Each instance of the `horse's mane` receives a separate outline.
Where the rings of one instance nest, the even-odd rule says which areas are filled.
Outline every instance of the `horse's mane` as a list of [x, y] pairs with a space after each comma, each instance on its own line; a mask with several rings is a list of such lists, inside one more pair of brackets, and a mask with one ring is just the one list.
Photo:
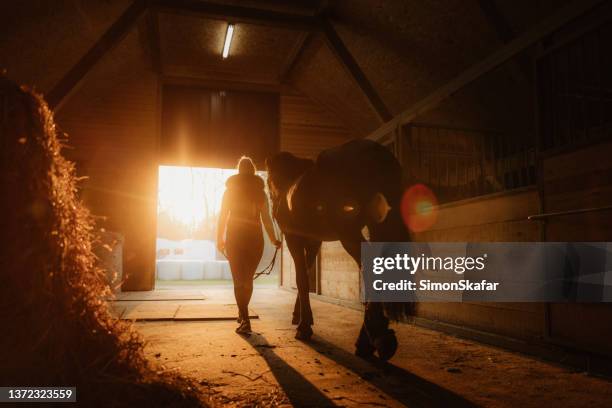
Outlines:
[[314, 165], [314, 160], [300, 158], [288, 152], [280, 152], [266, 159], [266, 166], [268, 173], [268, 179], [272, 181], [276, 187], [281, 192], [286, 192], [296, 180], [298, 178], [308, 169]]

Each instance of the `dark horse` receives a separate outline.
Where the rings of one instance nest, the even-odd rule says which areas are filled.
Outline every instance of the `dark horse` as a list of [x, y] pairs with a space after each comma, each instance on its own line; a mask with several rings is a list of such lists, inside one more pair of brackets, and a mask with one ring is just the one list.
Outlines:
[[[313, 266], [322, 241], [340, 240], [344, 248], [361, 268], [361, 242], [365, 240], [362, 232], [366, 226], [371, 241], [409, 241], [409, 235], [401, 218], [400, 205], [402, 190], [402, 168], [392, 153], [380, 144], [367, 140], [354, 140], [338, 147], [322, 151], [316, 161], [299, 158], [287, 152], [279, 153], [267, 159], [268, 182], [273, 201], [274, 215], [285, 237], [287, 245], [295, 264], [298, 293], [293, 314], [293, 323], [298, 324], [296, 338], [306, 340], [312, 336], [313, 318], [309, 300], [309, 287], [308, 270]], [[381, 359], [386, 360], [392, 357], [397, 348], [397, 341], [393, 330], [389, 329], [389, 319], [396, 320], [412, 313], [413, 304], [401, 303], [366, 303], [364, 321], [356, 345], [356, 355], [369, 358], [376, 351]]]

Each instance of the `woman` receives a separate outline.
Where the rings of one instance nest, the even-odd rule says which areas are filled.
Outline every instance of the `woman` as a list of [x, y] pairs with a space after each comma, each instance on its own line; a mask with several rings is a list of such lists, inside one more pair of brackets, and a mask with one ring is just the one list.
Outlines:
[[251, 330], [248, 311], [248, 307], [253, 291], [253, 276], [262, 256], [264, 243], [261, 226], [262, 222], [271, 241], [276, 247], [280, 247], [280, 241], [276, 238], [269, 210], [268, 201], [264, 188], [264, 181], [255, 174], [256, 170], [253, 162], [250, 158], [242, 156], [238, 164], [238, 174], [230, 177], [226, 183], [226, 190], [223, 197], [217, 232], [217, 247], [220, 251], [225, 253], [229, 261], [233, 279], [235, 296], [239, 313], [237, 333], [248, 334]]

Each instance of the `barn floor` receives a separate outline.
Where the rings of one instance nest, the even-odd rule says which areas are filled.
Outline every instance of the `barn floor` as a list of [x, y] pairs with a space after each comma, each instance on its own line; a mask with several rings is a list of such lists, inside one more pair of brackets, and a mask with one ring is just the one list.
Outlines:
[[[543, 406], [608, 407], [612, 404], [612, 381], [591, 376], [521, 355], [406, 324], [394, 326], [401, 343], [398, 352], [388, 366], [368, 362], [353, 356], [353, 343], [361, 323], [361, 312], [316, 300], [312, 301], [316, 324], [314, 341], [306, 343], [295, 340], [290, 318], [294, 297], [291, 292], [271, 287], [257, 287], [251, 307], [260, 315], [252, 324], [254, 332], [248, 339], [234, 333], [235, 321], [168, 322], [139, 322], [135, 325], [147, 341], [146, 352], [151, 359], [157, 361], [167, 370], [177, 370], [196, 379], [204, 390], [220, 403], [241, 406], [407, 406], [411, 407], [442, 406], [539, 407]], [[226, 304], [234, 301], [231, 287], [208, 287], [203, 289], [209, 304]]]

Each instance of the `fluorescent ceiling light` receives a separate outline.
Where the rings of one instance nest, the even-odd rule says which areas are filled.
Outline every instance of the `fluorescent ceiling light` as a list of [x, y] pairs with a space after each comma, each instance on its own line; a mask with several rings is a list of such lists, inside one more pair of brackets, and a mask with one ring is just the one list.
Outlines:
[[225, 41], [222, 55], [225, 60], [228, 57], [233, 35], [234, 29], [234, 25], [230, 23], [229, 23], [227, 27]]

